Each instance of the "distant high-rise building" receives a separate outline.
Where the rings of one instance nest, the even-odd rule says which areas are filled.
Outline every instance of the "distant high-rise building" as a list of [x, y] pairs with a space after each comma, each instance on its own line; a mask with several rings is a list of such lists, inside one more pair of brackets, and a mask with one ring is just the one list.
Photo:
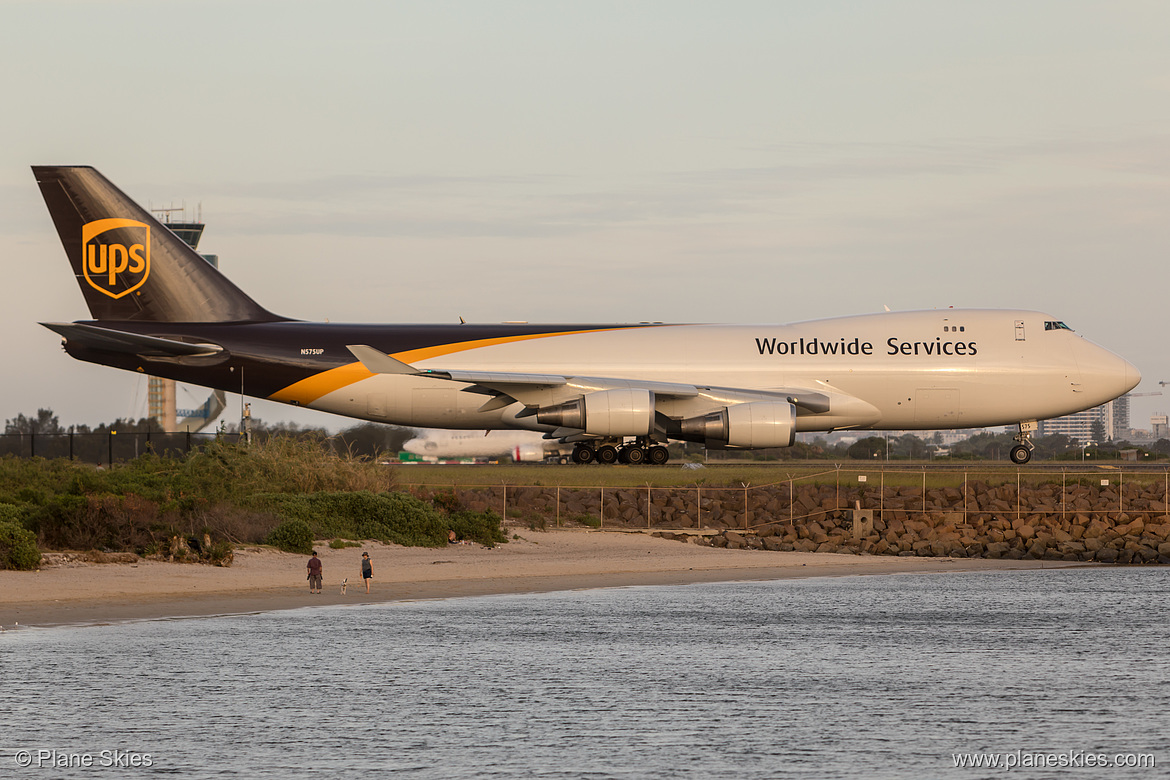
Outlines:
[[1123, 396], [1097, 407], [1063, 417], [1040, 421], [1037, 434], [1041, 436], [1062, 434], [1083, 444], [1095, 441], [1093, 429], [1096, 422], [1101, 424], [1106, 440], [1124, 439], [1130, 435], [1130, 400], [1128, 396]]
[[1109, 403], [1112, 405], [1112, 420], [1113, 430], [1112, 437], [1118, 439], [1127, 438], [1131, 429], [1130, 418], [1130, 396], [1126, 394]]

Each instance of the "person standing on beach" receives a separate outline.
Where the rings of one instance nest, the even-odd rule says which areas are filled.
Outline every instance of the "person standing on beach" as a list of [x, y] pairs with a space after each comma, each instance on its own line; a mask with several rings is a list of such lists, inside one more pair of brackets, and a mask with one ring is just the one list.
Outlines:
[[362, 577], [364, 581], [367, 593], [370, 593], [370, 580], [372, 577], [372, 564], [368, 552], [363, 552], [361, 566]]
[[311, 557], [308, 562], [307, 567], [310, 593], [321, 593], [322, 583], [322, 573], [323, 569], [321, 560], [318, 557], [318, 553], [314, 550]]

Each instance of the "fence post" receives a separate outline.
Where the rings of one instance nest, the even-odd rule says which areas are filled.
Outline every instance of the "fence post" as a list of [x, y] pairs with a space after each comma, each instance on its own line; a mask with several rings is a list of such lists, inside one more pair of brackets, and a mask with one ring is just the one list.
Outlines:
[[70, 429], [69, 436], [69, 456], [70, 460], [74, 460], [74, 432]]
[[698, 525], [698, 530], [702, 531], [701, 512], [701, 485], [697, 485], [696, 512], [696, 521]]
[[502, 517], [502, 521], [506, 523], [507, 491], [507, 487], [506, 482], [502, 484], [502, 488], [503, 492], [502, 494], [503, 498], [502, 502], [503, 506]]
[[1119, 470], [1119, 514], [1124, 512], [1124, 469]]
[[561, 495], [561, 487], [558, 483], [556, 494], [556, 527], [559, 528], [560, 526], [560, 517]]
[[923, 469], [922, 495], [923, 503], [923, 508], [924, 520], [927, 513], [927, 489], [926, 470], [924, 466]]
[[968, 492], [968, 479], [969, 473], [965, 468], [964, 470], [963, 506], [963, 516], [965, 525], [968, 521], [967, 498]]
[[1017, 469], [1017, 521], [1022, 516], [1021, 511], [1021, 504], [1022, 500], [1021, 489], [1021, 472]]
[[647, 527], [649, 530], [652, 526], [651, 517], [652, 504], [651, 489], [649, 482], [647, 485], [647, 508], [646, 512], [647, 522]]
[[749, 528], [748, 499], [748, 483], [742, 483], [744, 490], [744, 527], [745, 533]]

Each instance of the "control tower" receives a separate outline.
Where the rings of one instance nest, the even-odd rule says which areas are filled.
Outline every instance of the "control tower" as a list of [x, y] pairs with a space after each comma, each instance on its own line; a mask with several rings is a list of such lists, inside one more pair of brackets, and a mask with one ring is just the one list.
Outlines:
[[[222, 408], [216, 410], [212, 399], [196, 410], [185, 410], [181, 424], [176, 406], [176, 384], [174, 380], [149, 377], [148, 390], [148, 416], [155, 418], [166, 432], [173, 432], [185, 430], [198, 431], [212, 421]], [[197, 251], [205, 226], [201, 219], [201, 208], [195, 221], [188, 221], [185, 208], [152, 209], [152, 213], [179, 238]], [[200, 254], [212, 266], [218, 268], [218, 256], [213, 254]]]

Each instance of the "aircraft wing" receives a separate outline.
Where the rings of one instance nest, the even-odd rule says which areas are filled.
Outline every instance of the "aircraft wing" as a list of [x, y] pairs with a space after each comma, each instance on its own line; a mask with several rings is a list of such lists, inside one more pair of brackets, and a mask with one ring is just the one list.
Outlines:
[[224, 348], [216, 344], [206, 343], [192, 343], [141, 334], [130, 333], [79, 323], [40, 323], [45, 327], [58, 333], [68, 341], [96, 350], [127, 353], [147, 357], [166, 358], [208, 356], [224, 353]]
[[[701, 387], [692, 384], [600, 377], [431, 369], [417, 369], [366, 345], [349, 345], [349, 349], [371, 373], [404, 374], [454, 381], [472, 385], [465, 391], [494, 396], [478, 410], [482, 412], [492, 411], [519, 402], [533, 408], [543, 401], [548, 402], [547, 390], [561, 388], [575, 393], [626, 388], [647, 390], [660, 397], [695, 398], [705, 391], [729, 392], [744, 400], [785, 400], [808, 413], [817, 414], [829, 411], [829, 395], [806, 388], [790, 388], [746, 391], [742, 389]], [[518, 416], [529, 416], [523, 412]]]

